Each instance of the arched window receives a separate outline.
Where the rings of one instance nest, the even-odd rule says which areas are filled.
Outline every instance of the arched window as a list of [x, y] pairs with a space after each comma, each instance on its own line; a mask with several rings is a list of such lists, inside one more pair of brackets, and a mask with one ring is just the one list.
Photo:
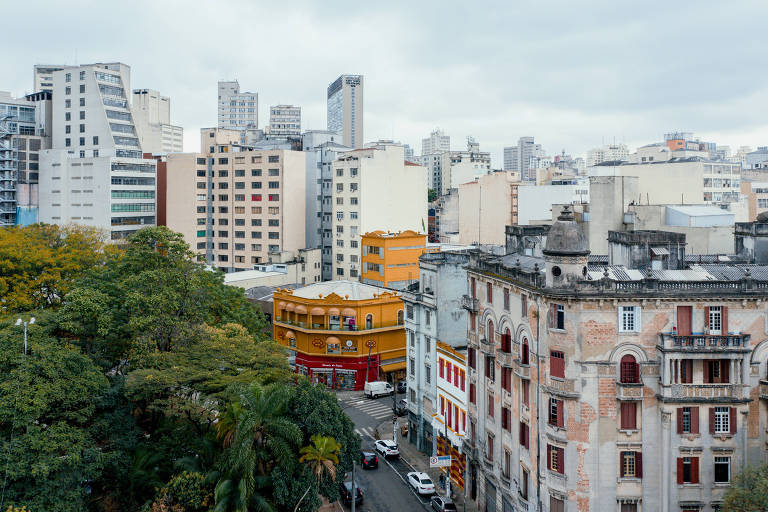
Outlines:
[[486, 338], [490, 344], [495, 342], [494, 335], [494, 326], [493, 321], [489, 319], [488, 322], [487, 327]]
[[502, 345], [501, 349], [503, 352], [510, 353], [511, 351], [511, 332], [509, 328], [506, 328], [503, 335], [502, 340]]
[[[372, 314], [368, 314], [366, 317], [366, 329], [372, 329], [373, 327], [373, 318]], [[399, 317], [399, 312], [398, 315]]]
[[521, 364], [525, 364], [525, 365], [529, 364], [529, 345], [527, 337], [523, 337], [522, 343], [521, 346]]
[[397, 314], [397, 319], [398, 325], [402, 325], [404, 323], [403, 319], [404, 315], [403, 310], [399, 310]]
[[627, 354], [621, 358], [620, 365], [620, 383], [639, 383], [639, 370], [638, 365], [634, 356]]

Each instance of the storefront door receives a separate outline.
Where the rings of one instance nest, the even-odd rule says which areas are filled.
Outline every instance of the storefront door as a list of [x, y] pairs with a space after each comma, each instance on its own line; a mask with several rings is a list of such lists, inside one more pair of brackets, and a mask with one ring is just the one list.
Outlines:
[[325, 369], [312, 369], [313, 377], [313, 382], [324, 385], [329, 389], [332, 389], [333, 385], [333, 371]]
[[355, 383], [356, 371], [352, 370], [336, 370], [336, 390], [355, 390]]

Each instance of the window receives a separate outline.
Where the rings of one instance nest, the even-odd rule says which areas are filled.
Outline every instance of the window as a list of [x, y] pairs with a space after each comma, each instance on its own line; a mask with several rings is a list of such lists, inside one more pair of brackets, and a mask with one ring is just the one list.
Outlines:
[[511, 468], [510, 469], [511, 456], [509, 452], [510, 451], [504, 450], [503, 476], [507, 479], [508, 479], [510, 478], [510, 474]]
[[728, 383], [730, 380], [730, 360], [725, 359], [723, 360], [703, 360], [703, 382], [708, 384], [721, 383]]
[[493, 302], [493, 287], [492, 283], [487, 283], [487, 302], [490, 304], [494, 303]]
[[99, 144], [99, 140], [98, 136], [94, 136], [92, 137], [93, 141], [93, 145], [97, 145]]
[[622, 430], [635, 430], [637, 427], [637, 402], [631, 401], [620, 402], [620, 424]]
[[79, 118], [80, 120], [84, 120], [85, 118], [85, 111], [79, 111]]
[[548, 457], [547, 466], [551, 471], [561, 474], [564, 474], [564, 448], [558, 447], [552, 445], [548, 445], [547, 456]]
[[628, 354], [621, 358], [620, 367], [620, 383], [639, 383], [639, 370], [634, 356]]
[[622, 451], [620, 454], [620, 476], [623, 478], [642, 478], [642, 456], [641, 452], [631, 451]]
[[491, 382], [495, 382], [495, 370], [494, 359], [492, 356], [486, 355], [485, 358], [485, 375]]
[[565, 378], [565, 370], [564, 353], [561, 351], [554, 351], [554, 350], [550, 352], [550, 376], [558, 378]]
[[71, 127], [70, 125], [66, 125], [65, 128], [65, 133], [67, 134], [71, 133]]
[[527, 296], [523, 295], [521, 295], [521, 316], [524, 318], [528, 317], [527, 316], [528, 311], [527, 300]]
[[511, 331], [507, 327], [501, 337], [501, 351], [508, 353], [511, 353]]
[[730, 480], [730, 457], [724, 456], [718, 456], [714, 458], [714, 483], [728, 483]]
[[521, 421], [519, 424], [519, 444], [529, 450], [529, 441], [530, 437], [529, 432], [530, 429], [528, 424]]
[[521, 387], [522, 403], [526, 406], [530, 406], [530, 381], [527, 379], [521, 379]]
[[486, 333], [486, 337], [489, 343], [495, 343], [495, 333], [493, 321], [489, 319], [488, 321]]
[[640, 332], [641, 328], [640, 323], [640, 316], [641, 308], [634, 306], [621, 306], [617, 309], [619, 310], [619, 316], [618, 320], [619, 332]]
[[521, 345], [521, 364], [525, 365], [529, 365], [529, 346], [528, 342], [527, 337], [523, 337]]
[[85, 93], [85, 84], [80, 84], [79, 88], [79, 92], [81, 93]]
[[490, 392], [487, 396], [487, 413], [489, 417], [493, 418], [495, 413], [494, 408], [494, 397]]
[[79, 144], [80, 146], [84, 146], [85, 144], [85, 137], [80, 137], [79, 140]]
[[521, 477], [519, 493], [522, 498], [527, 501], [529, 496], [528, 490], [529, 486], [529, 473], [527, 469], [521, 467]]
[[508, 368], [502, 367], [501, 370], [501, 385], [504, 390], [508, 392], [511, 392], [512, 368]]
[[425, 310], [425, 322], [426, 326], [430, 326], [431, 320], [431, 311], [429, 310]]
[[501, 412], [502, 428], [507, 431], [511, 432], [511, 413], [510, 409], [506, 407], [502, 407]]
[[621, 503], [621, 505], [620, 512], [637, 512], [637, 503]]
[[80, 98], [79, 101], [79, 106], [83, 106], [84, 108], [85, 104], [85, 98]]
[[65, 89], [65, 93], [66, 95], [70, 95], [71, 93], [71, 88], [70, 86], [66, 86]]
[[476, 370], [476, 351], [473, 347], [469, 347], [468, 350], [468, 365], [470, 369]]
[[509, 289], [505, 288], [503, 290], [503, 305], [505, 310], [509, 311], [510, 307], [510, 296]]
[[565, 503], [563, 499], [550, 495], [550, 506], [549, 508], [550, 512], [565, 512]]
[[699, 483], [699, 457], [681, 457], [677, 459], [677, 483], [682, 484], [686, 483], [693, 484]]
[[719, 306], [710, 306], [705, 314], [705, 328], [708, 328], [710, 334], [722, 334], [723, 330], [723, 309]]
[[[409, 358], [409, 363], [410, 375], [413, 376], [415, 375], [415, 359], [412, 357]], [[441, 400], [442, 402], [442, 398], [441, 396]]]
[[487, 438], [486, 457], [489, 461], [493, 461], [493, 451], [494, 439], [492, 435], [488, 434]]
[[279, 161], [279, 155], [271, 155], [269, 156], [268, 157], [268, 162], [271, 163], [278, 163]]
[[81, 133], [85, 133], [85, 124], [80, 124], [79, 127], [79, 132]]
[[699, 434], [699, 407], [681, 407], [677, 409], [677, 430], [678, 434]]
[[476, 389], [475, 384], [470, 382], [469, 389], [469, 402], [476, 405]]
[[736, 409], [728, 407], [714, 407], [710, 409], [710, 434], [728, 434], [736, 432], [736, 419], [735, 415]]
[[425, 381], [426, 383], [430, 383], [431, 381], [431, 368], [430, 366], [425, 364]]
[[260, 169], [252, 169], [251, 172], [251, 176], [254, 177], [258, 177], [262, 176], [262, 170]]
[[269, 201], [279, 201], [279, 194], [269, 194]]
[[693, 360], [688, 359], [686, 360], [680, 360], [680, 382], [686, 384], [691, 384], [693, 381]]
[[563, 401], [551, 398], [550, 397], [549, 404], [549, 424], [553, 426], [560, 427], [564, 427]]
[[555, 329], [565, 330], [565, 316], [564, 305], [558, 304], [550, 304], [550, 327]]

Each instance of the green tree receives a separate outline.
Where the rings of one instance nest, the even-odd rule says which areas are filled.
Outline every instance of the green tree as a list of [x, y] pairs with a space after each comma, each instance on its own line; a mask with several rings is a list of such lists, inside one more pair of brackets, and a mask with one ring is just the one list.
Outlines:
[[[332, 437], [317, 435], [311, 436], [311, 445], [305, 446], [300, 451], [300, 455], [299, 462], [306, 464], [309, 468], [311, 473], [318, 482], [326, 475], [335, 480], [336, 476], [336, 466], [339, 462], [338, 456], [341, 446]], [[297, 511], [306, 494], [313, 488], [310, 485], [302, 496], [293, 511]]]
[[430, 203], [436, 200], [438, 196], [436, 190], [430, 188], [429, 190], [428, 188], [428, 202], [430, 202]]
[[92, 484], [99, 480], [105, 468], [119, 455], [110, 442], [98, 438], [92, 426], [98, 415], [101, 402], [110, 389], [109, 381], [90, 360], [75, 347], [60, 342], [52, 337], [42, 321], [29, 328], [29, 351], [27, 355], [22, 354], [21, 332], [14, 325], [0, 325], [0, 468], [6, 500], [18, 506], [24, 505], [33, 510], [58, 511], [86, 511]]
[[768, 510], [768, 464], [764, 464], [758, 467], [752, 466], [747, 467], [744, 471], [734, 478], [731, 486], [726, 492], [724, 496], [722, 508], [723, 512], [747, 512], [764, 511]]
[[225, 475], [215, 487], [216, 511], [245, 511], [251, 508], [258, 510], [271, 510], [272, 506], [269, 501], [272, 473], [278, 467], [290, 472], [297, 463], [297, 452], [303, 436], [298, 426], [287, 418], [290, 390], [285, 385], [275, 384], [264, 386], [255, 383], [245, 388], [240, 387], [236, 395], [236, 401], [240, 410], [237, 416], [235, 429], [223, 461], [223, 471]]
[[83, 272], [102, 262], [106, 255], [104, 249], [105, 235], [99, 231], [85, 227], [66, 227], [36, 224], [28, 227], [14, 226], [0, 230], [0, 308], [6, 312], [28, 311], [58, 305], [69, 292], [75, 280], [82, 276]]

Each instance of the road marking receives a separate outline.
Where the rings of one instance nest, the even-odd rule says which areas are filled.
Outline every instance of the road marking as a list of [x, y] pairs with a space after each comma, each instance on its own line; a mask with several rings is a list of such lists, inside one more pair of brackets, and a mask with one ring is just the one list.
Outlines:
[[[411, 492], [417, 499], [424, 509], [429, 510], [431, 509], [427, 506], [430, 504], [429, 498], [426, 503], [423, 501], [421, 495], [419, 495], [403, 476], [394, 467], [389, 461], [386, 457], [381, 457], [384, 461], [401, 480]], [[401, 456], [399, 460], [400, 460], [409, 466], [413, 469], [413, 465], [412, 467], [404, 458], [403, 460]]]

